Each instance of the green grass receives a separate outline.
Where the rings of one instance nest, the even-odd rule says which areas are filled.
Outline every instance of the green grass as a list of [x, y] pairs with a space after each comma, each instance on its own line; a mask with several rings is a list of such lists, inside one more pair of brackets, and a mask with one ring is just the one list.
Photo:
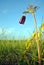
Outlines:
[[[28, 50], [24, 53], [25, 49], [26, 51], [26, 46], [27, 40], [16, 40], [18, 41], [14, 40], [0, 40], [0, 65], [16, 65], [14, 64], [18, 65], [16, 64], [21, 65], [37, 65], [38, 63], [38, 59], [37, 50], [36, 43], [32, 38], [31, 42], [32, 40], [32, 43]], [[39, 42], [40, 42], [41, 49], [41, 53], [42, 65], [44, 64], [43, 60], [44, 62], [44, 40], [40, 40]]]
[[[25, 50], [25, 43], [27, 42], [20, 40], [22, 41], [9, 40], [0, 40], [0, 65], [5, 62], [5, 64], [11, 62], [12, 62], [12, 64], [17, 60], [19, 60], [21, 56], [22, 58], [23, 53], [24, 55], [23, 51]], [[19, 59], [18, 58], [19, 55]], [[11, 60], [11, 61], [10, 62], [10, 60]]]
[[[26, 40], [0, 40], [0, 65], [39, 65], [38, 60], [38, 53], [36, 41], [35, 39], [36, 33], [33, 34], [35, 35], [30, 36], [32, 37]], [[38, 39], [40, 47], [40, 51], [41, 61], [41, 65], [44, 65], [44, 32], [42, 32], [41, 28], [40, 30], [39, 34], [40, 32]], [[44, 31], [44, 30], [43, 29], [43, 31]]]

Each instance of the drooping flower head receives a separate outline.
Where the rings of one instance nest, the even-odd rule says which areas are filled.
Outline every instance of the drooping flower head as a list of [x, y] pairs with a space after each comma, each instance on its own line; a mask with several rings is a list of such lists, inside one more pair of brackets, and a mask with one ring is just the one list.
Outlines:
[[25, 22], [26, 16], [22, 16], [19, 22], [20, 24], [24, 24]]

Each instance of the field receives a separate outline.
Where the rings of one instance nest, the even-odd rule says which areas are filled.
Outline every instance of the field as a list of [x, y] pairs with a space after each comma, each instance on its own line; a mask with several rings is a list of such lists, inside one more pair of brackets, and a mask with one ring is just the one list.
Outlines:
[[[38, 57], [37, 50], [36, 41], [35, 43], [34, 39], [29, 39], [31, 40], [0, 40], [0, 65], [39, 65], [38, 62]], [[40, 48], [41, 52], [40, 55], [41, 53], [41, 59], [42, 65], [44, 64], [44, 40], [42, 39], [43, 40], [39, 40], [40, 44]], [[31, 45], [30, 43], [31, 41]]]
[[[33, 33], [32, 36], [29, 39], [26, 39], [26, 40], [2, 40], [2, 39], [0, 40], [0, 65], [40, 65], [39, 63], [39, 58], [38, 58], [38, 47], [37, 47], [36, 39], [35, 38], [36, 37], [36, 32]], [[40, 54], [41, 65], [44, 65], [44, 25], [42, 26], [42, 28], [40, 28], [39, 32], [38, 32], [38, 42], [39, 42], [40, 52], [39, 54]], [[41, 29], [43, 29], [41, 30]]]

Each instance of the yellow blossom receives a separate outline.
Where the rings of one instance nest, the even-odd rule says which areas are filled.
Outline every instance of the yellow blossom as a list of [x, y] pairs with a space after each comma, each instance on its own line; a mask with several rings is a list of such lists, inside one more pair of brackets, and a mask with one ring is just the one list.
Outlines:
[[26, 50], [28, 50], [31, 44], [31, 40], [27, 40], [26, 45]]

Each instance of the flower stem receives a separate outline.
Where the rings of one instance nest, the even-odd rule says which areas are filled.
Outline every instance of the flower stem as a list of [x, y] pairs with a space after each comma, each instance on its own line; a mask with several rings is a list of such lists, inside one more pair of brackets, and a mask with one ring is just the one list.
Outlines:
[[37, 26], [35, 14], [34, 15], [34, 24], [36, 31], [36, 40], [38, 52], [38, 55], [39, 65], [41, 65], [41, 61], [40, 52], [40, 47], [38, 39], [38, 33]]

